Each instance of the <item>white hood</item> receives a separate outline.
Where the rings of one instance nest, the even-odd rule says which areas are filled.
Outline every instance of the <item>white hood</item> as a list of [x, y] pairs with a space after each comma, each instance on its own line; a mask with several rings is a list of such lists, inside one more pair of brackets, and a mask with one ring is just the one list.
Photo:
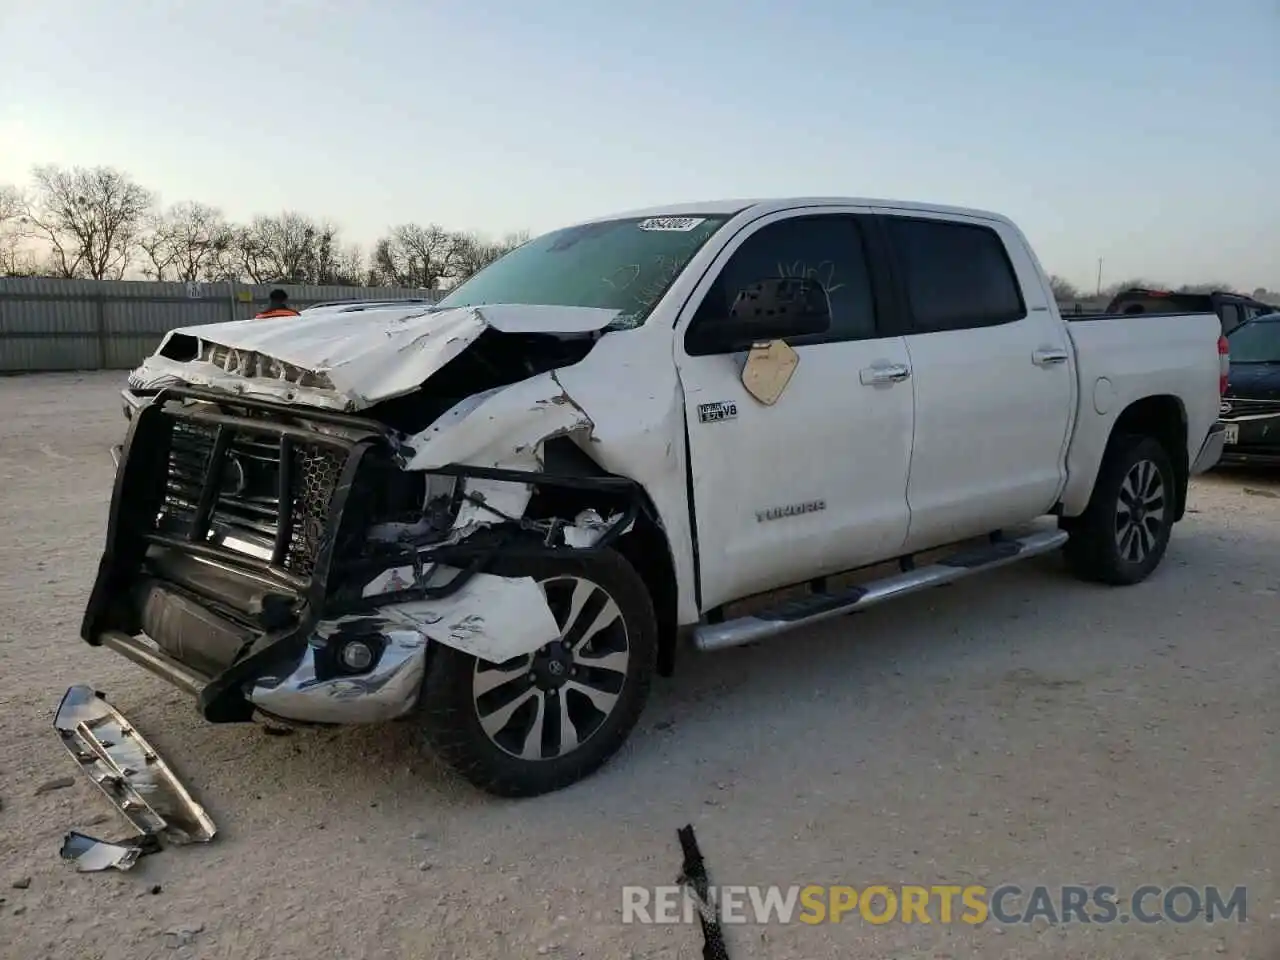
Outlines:
[[[418, 304], [357, 310], [339, 306], [308, 311], [297, 317], [239, 321], [182, 328], [172, 331], [161, 345], [130, 377], [130, 386], [151, 390], [175, 381], [244, 395], [356, 411], [384, 400], [411, 392], [465, 349], [488, 327], [506, 333], [580, 334], [601, 330], [619, 314], [612, 309], [534, 305], [490, 305], [439, 310]], [[178, 361], [160, 355], [172, 337], [187, 336], [200, 342], [199, 360]]]

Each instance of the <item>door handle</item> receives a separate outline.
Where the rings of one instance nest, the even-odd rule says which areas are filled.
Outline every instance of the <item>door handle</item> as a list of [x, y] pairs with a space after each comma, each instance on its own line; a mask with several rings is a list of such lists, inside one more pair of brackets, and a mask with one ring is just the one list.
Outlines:
[[884, 364], [863, 368], [860, 372], [860, 382], [864, 385], [878, 385], [902, 382], [908, 379], [911, 373], [910, 368], [904, 364]]
[[1067, 351], [1055, 348], [1042, 348], [1033, 352], [1032, 359], [1034, 364], [1038, 366], [1045, 367], [1066, 362], [1069, 356]]

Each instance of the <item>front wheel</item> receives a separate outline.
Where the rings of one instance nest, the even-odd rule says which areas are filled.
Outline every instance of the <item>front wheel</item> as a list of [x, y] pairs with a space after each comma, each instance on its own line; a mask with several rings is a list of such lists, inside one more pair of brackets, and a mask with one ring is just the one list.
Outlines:
[[1074, 573], [1082, 579], [1114, 585], [1131, 585], [1146, 579], [1160, 563], [1167, 548], [1174, 519], [1176, 488], [1175, 474], [1167, 451], [1152, 437], [1124, 436], [1112, 443], [1102, 463], [1088, 507], [1081, 516], [1064, 521], [1062, 526], [1071, 533], [1064, 552]]
[[419, 702], [425, 733], [433, 750], [468, 781], [491, 794], [509, 797], [532, 796], [558, 790], [593, 773], [618, 751], [635, 725], [647, 699], [656, 662], [657, 636], [654, 610], [644, 582], [622, 556], [608, 549], [586, 557], [543, 557], [505, 563], [493, 572], [506, 576], [531, 576], [538, 582], [561, 631], [558, 637], [537, 651], [494, 665], [449, 647], [435, 646]]

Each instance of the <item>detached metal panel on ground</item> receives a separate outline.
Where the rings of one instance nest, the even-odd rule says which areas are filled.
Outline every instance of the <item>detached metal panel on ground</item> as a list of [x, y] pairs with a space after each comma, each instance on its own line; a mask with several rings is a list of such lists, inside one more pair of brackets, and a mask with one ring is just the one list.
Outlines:
[[104, 369], [133, 369], [156, 347], [164, 334], [174, 328], [250, 318], [266, 306], [271, 289], [285, 289], [295, 308], [332, 300], [438, 298], [429, 291], [390, 287], [355, 287], [264, 284], [71, 280], [44, 278], [0, 278], [0, 373]]

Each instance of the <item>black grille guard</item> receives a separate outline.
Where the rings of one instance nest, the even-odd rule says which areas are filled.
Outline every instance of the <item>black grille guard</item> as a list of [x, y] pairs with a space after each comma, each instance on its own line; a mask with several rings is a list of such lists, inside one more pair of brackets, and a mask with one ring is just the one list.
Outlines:
[[[627, 495], [626, 510], [590, 548], [569, 548], [533, 538], [523, 522], [514, 528], [496, 527], [458, 543], [405, 548], [403, 554], [377, 558], [376, 570], [403, 564], [445, 563], [459, 570], [446, 584], [419, 586], [369, 599], [329, 597], [329, 581], [335, 547], [348, 501], [364, 458], [373, 450], [396, 450], [395, 432], [376, 421], [320, 410], [228, 395], [193, 387], [165, 387], [131, 419], [116, 473], [103, 553], [81, 626], [81, 639], [97, 647], [110, 635], [137, 635], [139, 627], [120, 609], [142, 567], [151, 544], [205, 558], [273, 580], [304, 601], [298, 622], [287, 629], [263, 632], [236, 662], [206, 684], [198, 696], [199, 706], [206, 719], [213, 722], [250, 719], [252, 710], [239, 688], [280, 657], [305, 645], [321, 615], [334, 616], [392, 603], [443, 597], [455, 592], [477, 573], [486, 572], [500, 555], [592, 553], [616, 541], [647, 508], [642, 488], [632, 480], [612, 476], [566, 475], [454, 465], [428, 471], [440, 475], [541, 485]], [[206, 540], [221, 481], [221, 463], [235, 431], [275, 437], [281, 456], [276, 540], [269, 561]], [[317, 551], [307, 576], [285, 565], [293, 499], [289, 466], [292, 446], [303, 443], [329, 449], [345, 458], [328, 501]], [[174, 421], [198, 424], [218, 431], [196, 508], [185, 537], [156, 531], [164, 491], [158, 482], [169, 470], [169, 445]]]

